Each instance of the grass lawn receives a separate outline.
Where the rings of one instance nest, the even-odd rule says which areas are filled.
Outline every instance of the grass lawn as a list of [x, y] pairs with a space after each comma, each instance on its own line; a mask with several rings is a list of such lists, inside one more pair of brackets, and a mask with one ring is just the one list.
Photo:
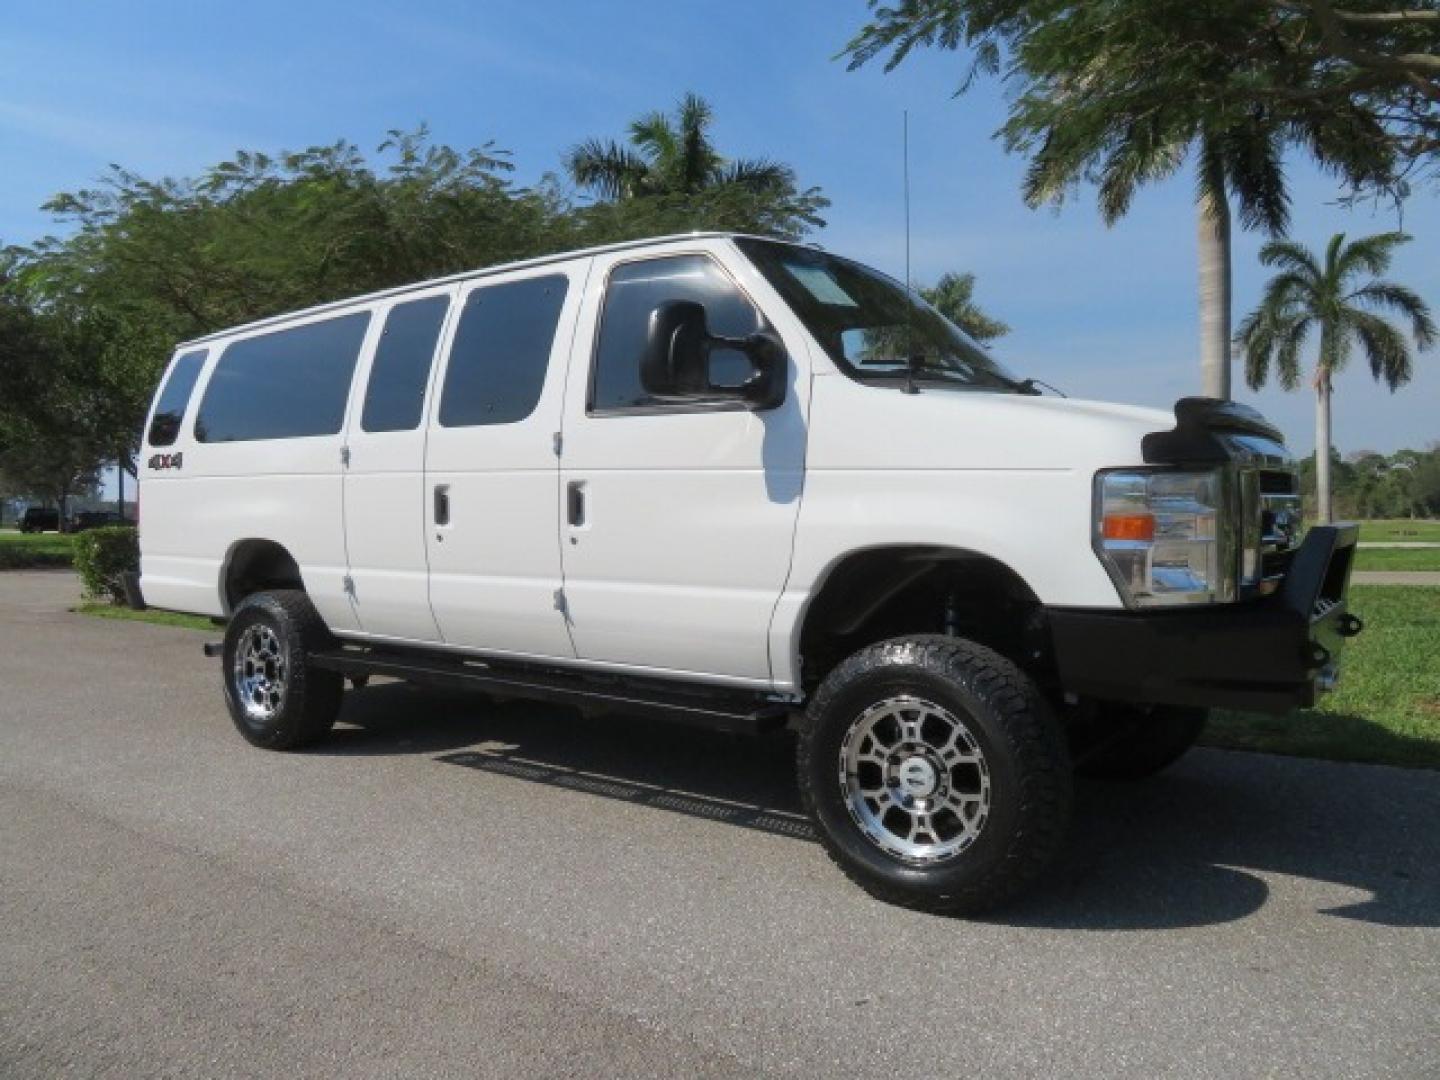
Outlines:
[[1342, 660], [1340, 689], [1324, 697], [1316, 710], [1298, 710], [1284, 717], [1228, 712], [1214, 712], [1203, 740], [1207, 745], [1340, 760], [1440, 768], [1440, 588], [1355, 585], [1351, 592], [1351, 609], [1367, 623], [1363, 634], [1348, 643]]
[[1355, 570], [1440, 571], [1440, 548], [1421, 549], [1379, 548], [1365, 549], [1357, 549], [1354, 566]]
[[63, 567], [72, 565], [71, 536], [57, 533], [41, 533], [23, 534], [14, 529], [0, 529], [0, 570]]
[[1377, 542], [1392, 541], [1417, 541], [1440, 542], [1440, 520], [1420, 520], [1397, 519], [1393, 520], [1367, 520], [1361, 522], [1360, 540]]
[[208, 617], [153, 609], [139, 611], [102, 602], [87, 602], [73, 609], [77, 613], [101, 618], [141, 622], [215, 632], [217, 628]]

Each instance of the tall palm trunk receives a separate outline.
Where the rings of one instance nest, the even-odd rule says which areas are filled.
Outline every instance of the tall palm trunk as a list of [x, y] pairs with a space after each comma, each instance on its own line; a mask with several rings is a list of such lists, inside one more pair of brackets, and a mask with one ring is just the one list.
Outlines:
[[1231, 394], [1231, 219], [1223, 171], [1209, 162], [1201, 161], [1202, 175], [1197, 203], [1197, 236], [1199, 276], [1202, 393], [1210, 397], [1229, 400]]
[[[1317, 524], [1329, 524], [1332, 518], [1331, 461], [1331, 375], [1328, 368], [1322, 365], [1317, 368], [1315, 381], [1316, 397], [1316, 450]], [[1322, 340], [1321, 355], [1328, 355]], [[1329, 336], [1322, 331], [1322, 337]]]

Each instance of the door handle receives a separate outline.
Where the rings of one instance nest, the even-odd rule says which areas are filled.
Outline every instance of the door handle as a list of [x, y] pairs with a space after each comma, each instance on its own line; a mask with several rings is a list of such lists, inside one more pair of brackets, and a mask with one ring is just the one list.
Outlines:
[[586, 520], [586, 504], [585, 481], [570, 481], [567, 486], [567, 516], [568, 524], [572, 527], [584, 527]]
[[447, 526], [450, 522], [449, 485], [437, 485], [434, 489], [434, 504], [433, 509], [434, 521], [437, 526]]

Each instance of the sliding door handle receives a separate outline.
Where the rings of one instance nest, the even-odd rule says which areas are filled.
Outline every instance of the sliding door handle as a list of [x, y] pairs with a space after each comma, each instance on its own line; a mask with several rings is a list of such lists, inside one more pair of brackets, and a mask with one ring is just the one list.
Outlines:
[[586, 522], [586, 494], [584, 481], [570, 481], [567, 486], [567, 522], [572, 527], [583, 527]]
[[433, 494], [434, 502], [433, 509], [434, 523], [438, 526], [447, 526], [450, 522], [449, 485], [436, 485]]

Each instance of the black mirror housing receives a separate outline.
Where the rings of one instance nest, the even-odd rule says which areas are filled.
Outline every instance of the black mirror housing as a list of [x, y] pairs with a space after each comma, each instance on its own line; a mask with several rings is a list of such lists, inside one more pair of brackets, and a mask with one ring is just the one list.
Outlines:
[[[640, 367], [641, 384], [648, 394], [664, 402], [733, 398], [756, 410], [774, 408], [784, 401], [787, 358], [782, 341], [773, 333], [759, 332], [743, 338], [716, 337], [709, 332], [705, 307], [696, 301], [673, 300], [657, 306], [650, 315], [646, 344]], [[750, 377], [736, 386], [718, 386], [710, 380], [710, 353], [717, 348], [735, 349], [747, 355], [754, 369]]]

